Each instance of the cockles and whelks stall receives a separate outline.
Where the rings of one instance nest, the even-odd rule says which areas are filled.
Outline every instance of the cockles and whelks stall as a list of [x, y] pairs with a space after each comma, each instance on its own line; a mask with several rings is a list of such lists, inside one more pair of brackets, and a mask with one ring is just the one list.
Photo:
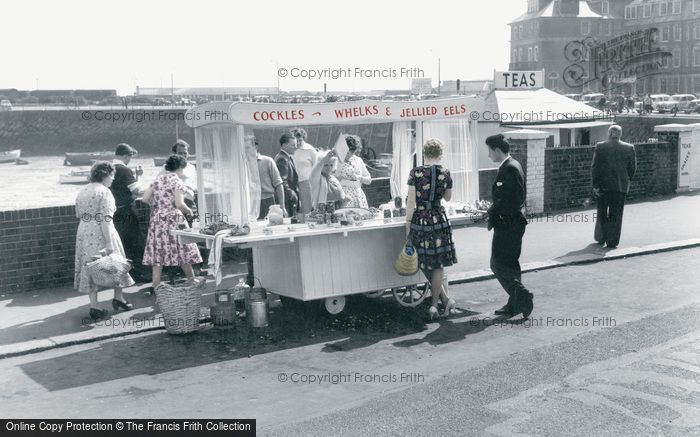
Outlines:
[[[453, 181], [452, 205], [447, 216], [455, 227], [472, 224], [477, 216], [468, 212], [478, 197], [477, 124], [469, 118], [471, 112], [484, 110], [485, 101], [479, 97], [461, 97], [438, 100], [407, 102], [364, 101], [316, 104], [272, 104], [237, 102], [216, 102], [192, 108], [186, 113], [186, 121], [195, 131], [199, 196], [199, 216], [206, 222], [224, 217], [229, 224], [250, 224], [250, 234], [225, 237], [222, 245], [253, 249], [249, 268], [263, 287], [283, 297], [306, 301], [321, 301], [330, 313], [339, 313], [345, 307], [345, 296], [361, 293], [376, 296], [391, 289], [398, 301], [407, 306], [416, 306], [430, 293], [425, 278], [420, 272], [412, 276], [400, 276], [392, 268], [405, 237], [405, 217], [385, 219], [383, 215], [348, 226], [295, 224], [268, 226], [266, 221], [257, 222], [260, 200], [260, 184], [256, 156], [244, 146], [245, 137], [255, 129], [278, 127], [312, 127], [323, 125], [355, 125], [392, 122], [392, 145], [391, 196], [406, 199], [408, 174], [415, 162], [422, 162], [422, 143], [429, 138], [439, 138], [446, 146], [442, 163], [451, 170]], [[215, 236], [201, 234], [196, 230], [173, 230], [181, 242], [206, 242], [210, 246]], [[248, 282], [251, 286], [253, 274], [250, 270]]]

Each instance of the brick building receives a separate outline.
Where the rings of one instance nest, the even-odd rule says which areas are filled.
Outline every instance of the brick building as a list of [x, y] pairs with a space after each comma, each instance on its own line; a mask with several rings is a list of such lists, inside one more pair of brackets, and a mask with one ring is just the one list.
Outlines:
[[582, 93], [603, 91], [622, 92], [629, 94], [660, 93], [700, 93], [700, 0], [527, 0], [527, 12], [511, 22], [511, 70], [545, 70], [547, 88], [564, 93]]

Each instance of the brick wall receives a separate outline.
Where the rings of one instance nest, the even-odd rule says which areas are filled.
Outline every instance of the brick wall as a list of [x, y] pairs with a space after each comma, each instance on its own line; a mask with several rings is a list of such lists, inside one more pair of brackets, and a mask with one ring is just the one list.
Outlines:
[[684, 117], [679, 114], [677, 117], [638, 116], [634, 117], [623, 117], [617, 116], [616, 123], [622, 127], [623, 131], [622, 140], [626, 142], [635, 143], [646, 143], [649, 138], [657, 138], [657, 133], [654, 132], [654, 126], [666, 124], [692, 124], [700, 121], [696, 118]]
[[[581, 206], [586, 199], [590, 198], [591, 192], [591, 180], [590, 175], [594, 146], [583, 146], [583, 147], [549, 148], [545, 150], [545, 211], [549, 211]], [[635, 199], [673, 193], [677, 185], [677, 169], [678, 155], [677, 148], [667, 142], [636, 144], [637, 164], [637, 171], [631, 183], [628, 199]]]
[[0, 212], [0, 293], [11, 293], [73, 283], [75, 240], [78, 223], [73, 205], [29, 210]]

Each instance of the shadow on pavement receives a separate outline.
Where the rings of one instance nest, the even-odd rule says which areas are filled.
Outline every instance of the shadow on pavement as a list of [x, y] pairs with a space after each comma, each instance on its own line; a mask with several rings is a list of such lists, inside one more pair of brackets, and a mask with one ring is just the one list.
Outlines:
[[[65, 312], [42, 318], [41, 311], [36, 314], [37, 319], [0, 329], [0, 345], [14, 344], [37, 339], [46, 339], [63, 335], [89, 331], [96, 328], [89, 318], [89, 297], [85, 295], [81, 298], [85, 301], [81, 306], [71, 308]], [[155, 297], [144, 295], [145, 287], [136, 291], [124, 293], [125, 299], [134, 304], [134, 308], [138, 310], [149, 308], [149, 312], [139, 312], [129, 316], [133, 320], [143, 320], [160, 313], [155, 310]], [[100, 293], [101, 298], [106, 293], [110, 300], [100, 303], [101, 308], [109, 310], [110, 316], [116, 316], [111, 306], [111, 298], [113, 291], [106, 290]], [[81, 297], [73, 292], [64, 299]], [[42, 297], [42, 302], [36, 305], [48, 305]], [[19, 299], [19, 306], [24, 301]]]
[[[414, 308], [402, 308], [391, 297], [372, 300], [358, 296], [348, 302], [348, 307], [338, 317], [315, 311], [306, 310], [301, 314], [274, 304], [271, 309], [268, 328], [250, 329], [241, 318], [233, 327], [201, 327], [198, 333], [176, 336], [163, 333], [100, 343], [96, 348], [20, 365], [25, 374], [50, 391], [61, 390], [142, 375], [153, 375], [220, 362], [242, 359], [275, 351], [292, 349], [314, 344], [326, 344], [322, 351], [335, 353], [366, 347], [387, 339], [396, 338], [426, 330], [427, 304]], [[460, 327], [459, 335], [432, 335], [428, 338], [438, 338], [441, 343], [462, 340], [467, 333]], [[465, 317], [476, 313], [464, 311], [459, 317]], [[440, 324], [453, 325], [451, 319]]]

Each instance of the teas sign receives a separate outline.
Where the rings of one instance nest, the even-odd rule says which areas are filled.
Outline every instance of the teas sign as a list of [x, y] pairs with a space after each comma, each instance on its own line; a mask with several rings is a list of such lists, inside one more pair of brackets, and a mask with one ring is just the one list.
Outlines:
[[537, 71], [516, 71], [494, 72], [494, 85], [496, 90], [514, 90], [535, 89], [544, 88], [544, 70], [539, 70]]

